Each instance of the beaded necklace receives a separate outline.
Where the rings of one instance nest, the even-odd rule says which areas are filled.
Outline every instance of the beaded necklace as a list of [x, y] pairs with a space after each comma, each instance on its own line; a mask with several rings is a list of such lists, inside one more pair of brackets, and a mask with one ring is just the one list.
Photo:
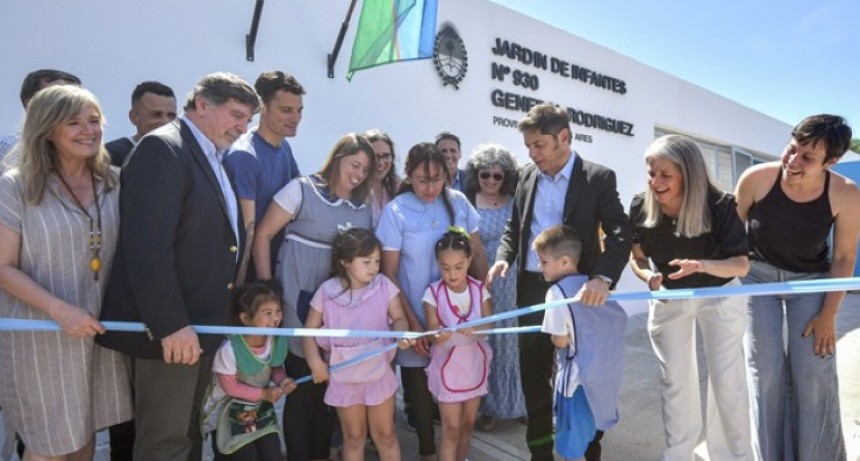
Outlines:
[[93, 173], [91, 170], [91, 181], [93, 192], [93, 199], [97, 210], [96, 220], [92, 217], [61, 174], [57, 172], [59, 179], [68, 190], [74, 201], [89, 220], [90, 224], [90, 230], [89, 245], [91, 253], [90, 268], [94, 274], [94, 280], [98, 281], [101, 266], [100, 253], [102, 239], [101, 234], [102, 225], [101, 218], [101, 211], [96, 188], [96, 181]]

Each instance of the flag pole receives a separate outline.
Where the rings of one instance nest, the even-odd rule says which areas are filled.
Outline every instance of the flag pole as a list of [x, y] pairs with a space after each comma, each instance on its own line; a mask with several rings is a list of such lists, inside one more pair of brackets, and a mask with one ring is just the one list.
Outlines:
[[357, 0], [351, 0], [351, 2], [347, 13], [336, 40], [332, 53], [328, 54], [327, 61], [328, 67], [328, 78], [334, 78], [334, 67], [341, 48], [344, 37], [346, 32], [354, 9], [357, 2]]
[[246, 34], [246, 60], [252, 62], [253, 62], [255, 57], [254, 54], [255, 46], [260, 18], [264, 2], [264, 0], [257, 0], [255, 6], [251, 27], [249, 34]]

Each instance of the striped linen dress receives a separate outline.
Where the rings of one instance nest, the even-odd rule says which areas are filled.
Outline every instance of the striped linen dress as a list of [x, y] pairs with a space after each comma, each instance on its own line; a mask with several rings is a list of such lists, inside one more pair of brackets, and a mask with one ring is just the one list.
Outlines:
[[[0, 403], [7, 422], [7, 438], [15, 430], [29, 449], [38, 454], [52, 456], [70, 453], [82, 448], [98, 429], [131, 419], [130, 375], [125, 355], [95, 345], [93, 338], [74, 338], [62, 332], [0, 332]], [[0, 177], [0, 224], [21, 235], [20, 270], [49, 292], [71, 304], [85, 309], [98, 319], [102, 300], [108, 281], [119, 228], [118, 187], [105, 194], [101, 181], [97, 179], [98, 197], [101, 206], [102, 238], [100, 278], [95, 282], [90, 266], [91, 253], [89, 248], [90, 222], [75, 202], [59, 191], [62, 186], [56, 176], [49, 176], [42, 202], [34, 206], [24, 202], [22, 180], [16, 169]], [[0, 290], [0, 318], [50, 319], [46, 314], [27, 305], [4, 290]], [[97, 213], [94, 202], [87, 211], [94, 217]]]

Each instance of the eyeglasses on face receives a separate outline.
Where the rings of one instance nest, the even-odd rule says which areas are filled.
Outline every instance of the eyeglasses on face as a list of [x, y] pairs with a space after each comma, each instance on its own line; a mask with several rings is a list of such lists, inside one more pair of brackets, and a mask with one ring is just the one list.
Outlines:
[[484, 179], [485, 180], [490, 178], [491, 176], [494, 180], [498, 181], [502, 181], [504, 179], [504, 175], [500, 173], [492, 173], [488, 172], [484, 171], [486, 172], [480, 172], [479, 175], [480, 179]]
[[385, 154], [376, 155], [376, 157], [375, 158], [377, 162], [387, 163], [391, 163], [393, 160], [393, 154], [387, 153]]

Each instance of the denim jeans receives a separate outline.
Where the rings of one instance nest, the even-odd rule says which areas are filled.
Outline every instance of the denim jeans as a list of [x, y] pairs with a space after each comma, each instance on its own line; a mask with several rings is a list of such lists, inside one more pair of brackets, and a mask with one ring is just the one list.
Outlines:
[[[808, 323], [821, 309], [825, 293], [752, 296], [749, 303], [750, 325], [744, 343], [747, 358], [754, 439], [763, 461], [841, 461], [847, 459], [841, 424], [835, 354], [825, 357], [816, 356], [813, 351], [814, 335], [803, 338], [801, 333]], [[797, 273], [779, 269], [767, 263], [752, 260], [750, 272], [743, 280], [744, 284], [779, 282], [826, 278], [824, 273]], [[783, 321], [787, 322], [787, 340], [783, 333]]]

